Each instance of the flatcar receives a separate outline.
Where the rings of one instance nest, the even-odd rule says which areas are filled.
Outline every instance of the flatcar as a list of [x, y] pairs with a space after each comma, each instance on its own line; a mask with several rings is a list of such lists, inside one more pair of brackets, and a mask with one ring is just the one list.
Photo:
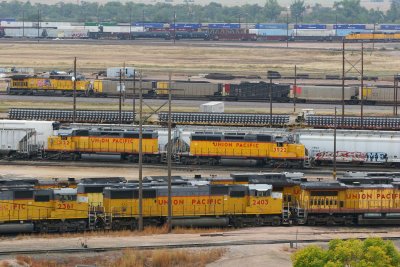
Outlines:
[[[10, 81], [7, 90], [7, 94], [35, 94], [42, 93], [51, 94], [72, 95], [74, 88], [74, 84], [72, 75], [51, 75], [47, 77], [43, 77], [32, 75], [14, 75], [10, 77]], [[77, 78], [76, 85], [76, 89], [77, 95], [90, 95], [94, 94], [90, 81], [83, 78]]]

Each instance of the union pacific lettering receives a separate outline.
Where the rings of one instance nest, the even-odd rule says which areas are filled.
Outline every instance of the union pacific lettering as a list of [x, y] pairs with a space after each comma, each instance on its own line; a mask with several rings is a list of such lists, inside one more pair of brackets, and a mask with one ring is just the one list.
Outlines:
[[259, 148], [259, 144], [258, 143], [254, 143], [232, 142], [212, 142], [212, 145], [215, 147], [221, 147], [238, 148]]
[[0, 210], [22, 210], [26, 209], [26, 205], [24, 204], [3, 204], [1, 205], [0, 206]]
[[91, 141], [94, 143], [114, 143], [127, 144], [125, 143], [132, 144], [134, 140], [135, 139], [127, 138], [91, 138]]
[[[222, 204], [222, 199], [210, 199], [206, 198], [208, 199], [190, 199], [189, 202], [190, 203], [193, 205], [218, 205]], [[184, 205], [184, 200], [181, 199], [179, 200], [174, 199], [176, 200], [172, 200], [172, 204], [175, 205]], [[158, 205], [167, 205], [168, 203], [168, 201], [164, 199], [159, 199], [157, 202]]]
[[346, 199], [357, 199], [361, 200], [368, 199], [377, 199], [381, 200], [390, 199], [400, 199], [400, 194], [392, 193], [383, 194], [379, 194], [379, 193], [374, 196], [373, 194], [369, 193], [370, 194], [360, 193], [356, 193], [352, 194], [346, 194]]

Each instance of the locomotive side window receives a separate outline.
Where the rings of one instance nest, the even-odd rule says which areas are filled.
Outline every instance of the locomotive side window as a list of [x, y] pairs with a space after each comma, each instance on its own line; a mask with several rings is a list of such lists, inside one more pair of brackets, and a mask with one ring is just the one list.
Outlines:
[[210, 189], [210, 195], [228, 195], [229, 189], [229, 188], [224, 186], [222, 187], [216, 186], [212, 186]]
[[111, 191], [110, 194], [110, 199], [130, 199], [134, 198], [134, 194], [133, 191]]
[[156, 198], [156, 190], [143, 190], [143, 198]]
[[14, 194], [14, 199], [32, 199], [33, 197], [33, 191], [15, 191]]
[[272, 136], [270, 135], [257, 135], [257, 141], [270, 142], [272, 141]]
[[77, 196], [75, 195], [70, 195], [64, 194], [66, 195], [62, 194], [57, 194], [55, 197], [56, 200], [63, 201], [75, 201], [77, 200]]
[[270, 196], [270, 192], [269, 190], [265, 190], [261, 191], [257, 190], [256, 189], [255, 196], [260, 197], [265, 197]]
[[245, 196], [245, 192], [243, 191], [231, 191], [229, 195], [230, 197], [237, 198], [241, 198]]
[[35, 202], [49, 202], [50, 200], [50, 196], [48, 195], [36, 195], [34, 199]]

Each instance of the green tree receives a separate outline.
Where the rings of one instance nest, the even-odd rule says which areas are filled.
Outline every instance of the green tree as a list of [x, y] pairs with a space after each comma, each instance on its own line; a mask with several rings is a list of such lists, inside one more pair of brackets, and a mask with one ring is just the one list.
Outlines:
[[306, 10], [305, 3], [303, 0], [296, 0], [290, 5], [291, 17], [294, 19], [299, 20], [301, 21]]
[[265, 12], [265, 16], [268, 22], [269, 21], [276, 21], [276, 20], [284, 9], [282, 6], [280, 6], [277, 0], [267, 0], [267, 1], [264, 7]]
[[400, 16], [400, 0], [392, 0], [391, 2], [390, 9], [387, 11], [386, 16], [387, 21], [389, 21], [393, 23], [399, 20]]
[[296, 252], [292, 255], [292, 259], [294, 267], [310, 267], [314, 266], [327, 267], [342, 267], [346, 266], [351, 267], [373, 267], [377, 266], [386, 267], [393, 267], [400, 266], [400, 252], [395, 247], [392, 241], [385, 241], [380, 238], [368, 238], [363, 242], [359, 240], [349, 240], [345, 241], [341, 240], [333, 240], [329, 242], [328, 249], [325, 250], [317, 246], [309, 246]]
[[342, 1], [334, 3], [334, 7], [335, 11], [338, 16], [339, 20], [343, 23], [374, 23], [370, 19], [368, 15], [368, 10], [360, 5], [360, 0], [342, 0]]

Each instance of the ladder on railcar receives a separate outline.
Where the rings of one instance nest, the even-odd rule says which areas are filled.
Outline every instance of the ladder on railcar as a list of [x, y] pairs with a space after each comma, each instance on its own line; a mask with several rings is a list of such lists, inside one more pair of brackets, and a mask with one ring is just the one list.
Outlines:
[[291, 211], [290, 210], [290, 204], [288, 201], [288, 203], [283, 205], [282, 214], [282, 224], [290, 224]]

